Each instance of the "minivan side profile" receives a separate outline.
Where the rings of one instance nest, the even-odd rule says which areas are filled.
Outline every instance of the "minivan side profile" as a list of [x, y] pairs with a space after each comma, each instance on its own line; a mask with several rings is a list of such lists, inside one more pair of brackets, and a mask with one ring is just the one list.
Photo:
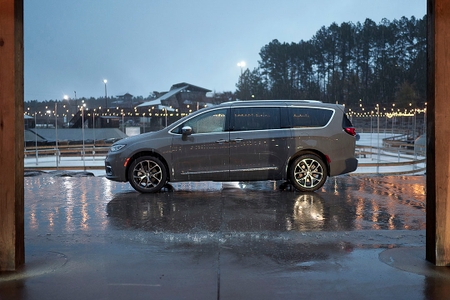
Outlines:
[[160, 131], [146, 133], [120, 140], [112, 145], [105, 160], [106, 177], [111, 180], [124, 182], [129, 181], [133, 188], [143, 193], [160, 191], [168, 182], [193, 181], [241, 181], [284, 180], [292, 184], [295, 189], [308, 192], [320, 189], [328, 177], [351, 172], [356, 170], [358, 162], [355, 156], [356, 131], [347, 117], [342, 105], [325, 103], [311, 100], [255, 100], [253, 101], [234, 101], [202, 109], [179, 120]]

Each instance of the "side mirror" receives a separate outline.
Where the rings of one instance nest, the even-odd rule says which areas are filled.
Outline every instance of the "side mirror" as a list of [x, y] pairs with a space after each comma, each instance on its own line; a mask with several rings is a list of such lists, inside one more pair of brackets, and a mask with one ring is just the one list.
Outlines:
[[181, 130], [183, 135], [191, 135], [192, 133], [192, 128], [189, 126], [183, 126]]

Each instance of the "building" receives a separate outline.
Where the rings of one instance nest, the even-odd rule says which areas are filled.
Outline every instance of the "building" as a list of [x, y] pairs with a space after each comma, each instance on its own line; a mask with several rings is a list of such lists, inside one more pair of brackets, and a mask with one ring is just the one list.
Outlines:
[[207, 89], [200, 87], [184, 82], [173, 85], [168, 92], [156, 93], [157, 98], [154, 100], [145, 102], [137, 106], [138, 109], [148, 109], [149, 107], [158, 108], [164, 110], [166, 107], [174, 109], [181, 113], [188, 113], [192, 111], [203, 107], [208, 104], [207, 98], [206, 94], [212, 91]]

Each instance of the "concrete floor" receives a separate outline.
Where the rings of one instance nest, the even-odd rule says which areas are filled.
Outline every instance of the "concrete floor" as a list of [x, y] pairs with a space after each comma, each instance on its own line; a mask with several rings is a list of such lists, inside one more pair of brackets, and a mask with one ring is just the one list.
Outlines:
[[226, 184], [207, 182], [174, 184], [172, 191], [146, 195], [135, 192], [128, 184], [116, 183], [101, 177], [62, 177], [46, 174], [25, 178], [25, 227], [26, 265], [15, 273], [0, 273], [0, 299], [288, 299], [448, 299], [450, 294], [450, 269], [436, 267], [425, 261], [425, 178], [421, 176], [364, 177], [342, 176], [329, 179], [321, 191], [311, 194], [279, 190], [275, 182], [239, 183]]

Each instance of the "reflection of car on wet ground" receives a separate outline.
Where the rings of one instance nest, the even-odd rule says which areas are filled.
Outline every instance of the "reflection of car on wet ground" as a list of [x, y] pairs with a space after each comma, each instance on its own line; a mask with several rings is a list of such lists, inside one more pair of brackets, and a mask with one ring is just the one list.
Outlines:
[[120, 140], [112, 145], [105, 160], [107, 178], [116, 181], [128, 181], [138, 192], [157, 192], [168, 182], [193, 181], [238, 181], [285, 180], [301, 191], [314, 191], [322, 187], [327, 177], [351, 172], [357, 169], [357, 160], [355, 156], [355, 130], [345, 114], [343, 105], [328, 104], [317, 101], [301, 100], [267, 101], [241, 101], [231, 102], [203, 109], [181, 119], [162, 130], [143, 134]]
[[[339, 209], [330, 212], [329, 203], [336, 204], [336, 195], [330, 194], [324, 199], [320, 193], [278, 193], [274, 194], [268, 181], [240, 184], [237, 188], [205, 193], [201, 190], [192, 191], [186, 190], [180, 190], [176, 193], [143, 194], [128, 192], [115, 194], [106, 207], [110, 224], [114, 227], [120, 229], [137, 229], [146, 231], [172, 233], [177, 232], [219, 232], [222, 226], [231, 232], [239, 233], [263, 231], [296, 231], [325, 230], [331, 227], [348, 228], [348, 224], [339, 215], [347, 205], [339, 205]], [[217, 217], [218, 211], [227, 216], [225, 219]], [[221, 200], [221, 195], [226, 195], [226, 201]], [[339, 226], [334, 223], [340, 219]], [[324, 219], [327, 214], [328, 220]]]

